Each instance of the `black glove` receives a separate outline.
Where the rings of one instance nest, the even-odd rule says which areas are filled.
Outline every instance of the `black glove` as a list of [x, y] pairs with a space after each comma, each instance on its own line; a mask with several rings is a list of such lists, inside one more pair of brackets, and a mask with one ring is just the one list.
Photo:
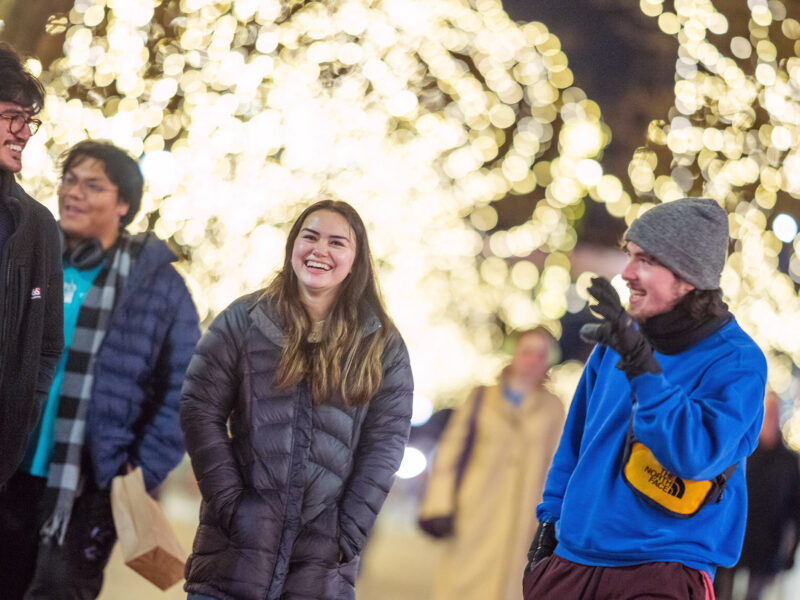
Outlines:
[[609, 281], [602, 277], [594, 277], [588, 291], [599, 303], [590, 308], [604, 318], [600, 323], [589, 323], [581, 327], [580, 335], [583, 340], [590, 343], [598, 343], [606, 345], [618, 353], [621, 358], [616, 367], [624, 371], [629, 380], [646, 372], [656, 374], [661, 373], [661, 368], [655, 358], [650, 344], [637, 327], [633, 319], [622, 307], [618, 294]]
[[452, 535], [454, 530], [453, 517], [451, 516], [444, 516], [442, 517], [422, 518], [418, 519], [418, 523], [421, 529], [427, 534], [437, 539], [440, 539], [448, 537]]
[[531, 572], [540, 561], [553, 554], [558, 542], [555, 535], [555, 523], [546, 521], [540, 522], [528, 552], [528, 563], [525, 570], [525, 574]]

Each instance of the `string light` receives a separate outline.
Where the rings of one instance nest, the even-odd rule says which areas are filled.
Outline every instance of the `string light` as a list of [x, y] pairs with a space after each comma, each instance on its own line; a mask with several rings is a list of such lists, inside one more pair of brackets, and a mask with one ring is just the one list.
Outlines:
[[[619, 180], [603, 172], [598, 158], [610, 139], [598, 107], [575, 83], [559, 41], [542, 23], [514, 24], [496, 0], [387, 0], [378, 4], [365, 0], [302, 3], [273, 0], [77, 0], [67, 15], [51, 18], [48, 31], [65, 33], [64, 52], [43, 74], [47, 89], [44, 133], [33, 138], [26, 153], [25, 185], [39, 198], [54, 198], [59, 153], [84, 138], [108, 139], [140, 158], [148, 180], [142, 212], [134, 228], [150, 227], [181, 249], [181, 264], [206, 323], [238, 295], [264, 285], [281, 264], [286, 229], [301, 209], [319, 198], [332, 197], [352, 202], [366, 221], [388, 306], [410, 347], [416, 384], [421, 394], [436, 401], [462, 396], [467, 386], [494, 378], [504, 359], [499, 350], [506, 331], [543, 324], [557, 335], [571, 285], [569, 254], [578, 239], [573, 224], [582, 215], [585, 197], [607, 203], [613, 214], [623, 214], [631, 204]], [[511, 194], [532, 194], [529, 220], [510, 228], [499, 228], [495, 203]], [[525, 262], [535, 253], [548, 258], [535, 266]]]
[[797, 223], [793, 217], [785, 213], [781, 213], [775, 217], [772, 227], [774, 233], [783, 243], [791, 243], [797, 235], [798, 229]]

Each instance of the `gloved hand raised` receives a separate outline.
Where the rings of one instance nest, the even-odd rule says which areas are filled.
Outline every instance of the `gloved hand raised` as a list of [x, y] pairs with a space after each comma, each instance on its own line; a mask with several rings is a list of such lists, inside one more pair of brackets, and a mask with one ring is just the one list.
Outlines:
[[594, 277], [587, 291], [599, 302], [590, 308], [604, 318], [601, 322], [585, 324], [580, 331], [581, 338], [590, 343], [598, 343], [606, 345], [619, 354], [621, 358], [616, 366], [624, 371], [629, 380], [646, 372], [657, 374], [661, 373], [661, 369], [653, 354], [651, 346], [639, 330], [633, 319], [622, 307], [618, 294], [609, 281], [602, 277]]
[[528, 563], [525, 570], [525, 574], [531, 572], [540, 561], [553, 554], [558, 542], [555, 533], [555, 523], [546, 521], [540, 522], [529, 550], [528, 555]]

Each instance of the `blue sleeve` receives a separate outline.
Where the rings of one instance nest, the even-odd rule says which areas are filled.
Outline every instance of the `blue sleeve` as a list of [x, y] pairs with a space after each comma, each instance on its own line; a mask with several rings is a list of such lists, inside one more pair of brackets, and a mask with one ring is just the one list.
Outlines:
[[541, 522], [554, 522], [560, 519], [561, 509], [566, 488], [578, 459], [584, 431], [588, 400], [594, 384], [596, 366], [599, 362], [599, 347], [595, 347], [583, 371], [577, 388], [572, 400], [559, 444], [548, 472], [543, 495], [543, 501], [537, 506], [537, 519]]
[[663, 466], [682, 477], [694, 480], [710, 479], [747, 456], [755, 449], [763, 415], [763, 403], [766, 381], [766, 362], [762, 354], [754, 347], [752, 352], [740, 352], [724, 355], [708, 366], [694, 389], [689, 394], [684, 388], [672, 384], [664, 373], [657, 375], [646, 373], [631, 380], [631, 387], [636, 399], [633, 411], [633, 427], [636, 438], [649, 448]]
[[186, 370], [200, 334], [196, 308], [186, 287], [179, 275], [175, 271], [171, 296], [177, 307], [171, 318], [166, 335], [159, 350], [157, 362], [148, 386], [149, 394], [148, 403], [152, 408], [152, 417], [148, 420], [132, 453], [134, 463], [142, 467], [147, 489], [151, 489], [162, 482], [183, 456], [185, 449], [179, 422], [179, 406], [180, 392]]

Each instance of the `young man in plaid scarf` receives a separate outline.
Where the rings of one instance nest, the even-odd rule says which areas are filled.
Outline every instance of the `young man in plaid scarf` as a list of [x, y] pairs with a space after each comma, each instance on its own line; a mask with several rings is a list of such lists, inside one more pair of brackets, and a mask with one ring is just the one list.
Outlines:
[[178, 422], [178, 399], [183, 377], [199, 334], [197, 312], [183, 280], [171, 263], [176, 259], [165, 243], [151, 233], [131, 235], [123, 228], [132, 221], [140, 205], [143, 181], [138, 165], [131, 157], [111, 144], [88, 141], [77, 144], [66, 154], [58, 193], [61, 230], [64, 237], [64, 348], [37, 431], [32, 434], [23, 464], [0, 495], [0, 545], [16, 550], [0, 562], [0, 588], [4, 599], [91, 599], [100, 594], [105, 566], [116, 538], [110, 507], [109, 490], [113, 477], [141, 465], [148, 490], [160, 484], [185, 452]]

